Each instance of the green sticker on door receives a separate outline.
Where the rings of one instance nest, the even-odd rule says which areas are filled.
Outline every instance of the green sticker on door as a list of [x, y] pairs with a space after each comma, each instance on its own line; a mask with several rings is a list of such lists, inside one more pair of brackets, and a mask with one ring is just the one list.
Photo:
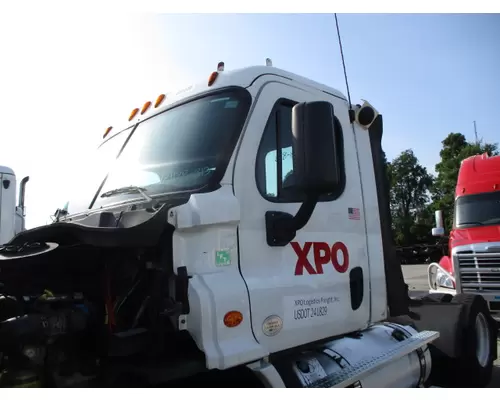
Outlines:
[[231, 264], [231, 255], [230, 250], [217, 250], [215, 254], [215, 262], [216, 266], [227, 266]]

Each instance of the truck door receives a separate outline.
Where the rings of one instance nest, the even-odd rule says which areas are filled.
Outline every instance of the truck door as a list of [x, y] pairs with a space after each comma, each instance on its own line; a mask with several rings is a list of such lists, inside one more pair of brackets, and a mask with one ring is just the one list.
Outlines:
[[[370, 317], [369, 273], [361, 185], [355, 143], [348, 117], [347, 103], [342, 99], [320, 92], [311, 92], [283, 83], [273, 82], [265, 85], [255, 101], [255, 107], [241, 143], [235, 167], [234, 180], [235, 194], [241, 204], [241, 216], [239, 232], [240, 270], [248, 288], [251, 310], [252, 328], [258, 341], [273, 352], [366, 327]], [[345, 187], [317, 205], [310, 220], [296, 235], [290, 244], [280, 247], [270, 247], [266, 241], [265, 212], [278, 211], [296, 214], [302, 202], [300, 194], [283, 191], [283, 181], [293, 176], [291, 137], [291, 116], [294, 103], [315, 100], [328, 100], [332, 103], [343, 133], [343, 147], [338, 148], [344, 159]]]

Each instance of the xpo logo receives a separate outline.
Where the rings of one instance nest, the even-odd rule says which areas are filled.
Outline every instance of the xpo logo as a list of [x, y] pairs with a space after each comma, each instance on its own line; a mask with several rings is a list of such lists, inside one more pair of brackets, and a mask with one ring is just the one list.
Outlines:
[[[297, 256], [297, 260], [295, 268], [295, 275], [303, 275], [305, 270], [309, 275], [318, 274], [323, 274], [324, 272], [323, 266], [330, 263], [337, 272], [344, 273], [349, 269], [349, 253], [345, 244], [341, 242], [336, 242], [331, 246], [325, 242], [305, 242], [302, 248], [298, 242], [291, 242], [291, 245]], [[308, 258], [311, 248], [313, 252], [314, 266], [311, 263]]]

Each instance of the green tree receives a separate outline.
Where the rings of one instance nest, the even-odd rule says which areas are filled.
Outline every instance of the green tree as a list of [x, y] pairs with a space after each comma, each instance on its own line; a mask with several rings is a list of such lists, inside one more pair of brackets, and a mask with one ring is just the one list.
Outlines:
[[440, 153], [441, 161], [435, 167], [437, 175], [432, 190], [433, 210], [443, 210], [445, 221], [445, 226], [448, 232], [452, 228], [453, 220], [453, 212], [455, 193], [455, 188], [461, 163], [464, 159], [474, 155], [486, 153], [490, 155], [498, 155], [498, 145], [489, 143], [472, 143], [468, 142], [463, 134], [459, 133], [450, 133], [442, 142], [443, 147]]
[[[427, 223], [425, 216], [427, 210], [429, 199], [429, 191], [433, 183], [433, 177], [430, 175], [425, 167], [421, 165], [411, 149], [404, 151], [389, 164], [387, 173], [390, 180], [390, 186], [391, 190], [390, 194], [392, 221], [395, 241], [397, 245], [411, 245], [422, 235], [421, 231], [423, 230], [420, 225]], [[426, 229], [430, 230], [432, 226], [428, 226]], [[416, 221], [423, 221], [417, 225]]]
[[387, 160], [387, 158], [386, 154], [382, 149], [383, 161], [385, 168], [386, 175], [388, 180], [389, 190], [391, 189], [392, 180], [390, 174], [391, 174], [391, 170], [390, 168], [391, 164], [392, 163]]
[[415, 244], [420, 243], [429, 243], [434, 241], [431, 232], [434, 225], [434, 211], [432, 203], [429, 203], [416, 213], [414, 222], [412, 227], [410, 230]]

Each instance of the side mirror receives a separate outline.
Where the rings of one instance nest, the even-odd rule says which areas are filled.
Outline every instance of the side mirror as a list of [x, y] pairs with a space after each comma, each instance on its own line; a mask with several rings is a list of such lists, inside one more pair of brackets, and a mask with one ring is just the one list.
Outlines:
[[432, 230], [432, 235], [436, 237], [440, 237], [444, 236], [445, 233], [443, 221], [443, 215], [442, 210], [438, 210], [436, 211], [435, 212], [435, 222], [436, 226]]
[[341, 178], [340, 161], [337, 154], [336, 147], [338, 131], [335, 119], [333, 105], [325, 101], [310, 102], [300, 103], [294, 106], [292, 111], [293, 155], [293, 168], [294, 174], [293, 189], [302, 191], [308, 196], [318, 197], [335, 191], [341, 184]]
[[438, 228], [434, 227], [436, 228], [432, 228], [432, 236], [439, 237], [440, 237], [444, 236], [445, 230], [444, 232], [444, 228]]
[[295, 236], [297, 231], [303, 228], [309, 220], [321, 196], [337, 191], [342, 184], [341, 165], [336, 146], [339, 140], [333, 105], [328, 102], [320, 101], [296, 104], [292, 111], [292, 126], [293, 170], [292, 179], [284, 181], [283, 189], [288, 190], [299, 191], [305, 194], [305, 200], [295, 215], [280, 211], [266, 211], [266, 233], [268, 246], [286, 246]]

